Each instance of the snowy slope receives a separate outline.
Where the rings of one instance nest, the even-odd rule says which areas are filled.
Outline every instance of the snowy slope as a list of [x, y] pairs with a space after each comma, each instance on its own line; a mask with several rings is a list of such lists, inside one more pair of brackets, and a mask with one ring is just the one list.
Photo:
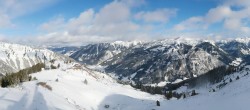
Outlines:
[[16, 44], [12, 44], [8, 43], [0, 42], [0, 73], [1, 75], [5, 75], [6, 73], [10, 73], [15, 72], [19, 70], [27, 68], [32, 66], [38, 63], [43, 63], [45, 59], [45, 61], [49, 61], [53, 59], [62, 60], [66, 61], [71, 59], [66, 57], [62, 56], [51, 51], [46, 49], [37, 48], [33, 48], [33, 47]]
[[[169, 39], [165, 39], [147, 42], [123, 42], [119, 41], [111, 43], [89, 44], [91, 45], [82, 46], [80, 50], [77, 51], [73, 54], [70, 57], [84, 64], [94, 66], [92, 65], [102, 66], [106, 73], [110, 73], [115, 78], [127, 82], [131, 82], [147, 84], [151, 84], [165, 82], [176, 82], [181, 79], [181, 80], [188, 79], [202, 75], [208, 72], [221, 66], [226, 66], [231, 65], [235, 63], [241, 64], [242, 63], [246, 63], [250, 64], [250, 47], [249, 38], [242, 38], [226, 40], [220, 40], [216, 41], [210, 40], [193, 39], [180, 37], [181, 38]], [[237, 62], [236, 63], [237, 59], [241, 59], [241, 62]]]
[[83, 63], [84, 64], [100, 64], [116, 55], [117, 55], [123, 52], [127, 52], [125, 51], [129, 49], [128, 48], [135, 46], [142, 43], [142, 42], [137, 41], [129, 42], [119, 41], [115, 41], [117, 42], [109, 43], [104, 43], [94, 44], [90, 44], [86, 46], [80, 47], [82, 48], [70, 55], [70, 57], [75, 59], [75, 60]]
[[[111, 78], [104, 74], [97, 73], [82, 67], [82, 69], [62, 65], [62, 68], [55, 70], [45, 70], [31, 75], [39, 80], [34, 81], [26, 82], [17, 87], [13, 88], [0, 88], [0, 104], [0, 109], [5, 109], [14, 110], [18, 109], [21, 110], [34, 109], [38, 110], [55, 109], [72, 110], [76, 109], [87, 110], [99, 110], [104, 109], [104, 105], [110, 105], [110, 108], [120, 109], [147, 109], [148, 106], [153, 106], [153, 104], [146, 106], [137, 106], [144, 104], [144, 99], [146, 103], [147, 102], [151, 102], [150, 100], [160, 99], [163, 97], [158, 95], [154, 96], [150, 95], [146, 93], [135, 90], [129, 86], [119, 84]], [[39, 82], [45, 82], [52, 87], [52, 91], [40, 86], [35, 85]], [[87, 80], [87, 84], [83, 84], [85, 79]], [[58, 79], [58, 82], [55, 80]], [[121, 103], [126, 102], [128, 103]]]
[[68, 56], [72, 55], [73, 54], [81, 48], [76, 46], [62, 47], [58, 47], [52, 46], [54, 47], [48, 47], [48, 49], [53, 51], [54, 52]]
[[[65, 65], [60, 62], [62, 66], [60, 69], [52, 70], [46, 70], [31, 75], [39, 80], [37, 80], [23, 83], [17, 87], [11, 88], [0, 88], [0, 109], [13, 110], [25, 110], [29, 109], [40, 110], [59, 110], [57, 109], [66, 110], [154, 110], [212, 110], [246, 110], [250, 107], [249, 103], [250, 99], [250, 88], [249, 84], [250, 80], [250, 75], [245, 75], [250, 71], [246, 69], [226, 77], [226, 82], [229, 82], [229, 78], [233, 79], [233, 82], [229, 83], [224, 87], [220, 89], [216, 89], [216, 92], [208, 92], [210, 88], [217, 85], [212, 85], [207, 87], [195, 88], [199, 95], [177, 100], [177, 99], [166, 100], [163, 96], [157, 95], [152, 95], [134, 89], [129, 86], [119, 84], [107, 75], [90, 70], [82, 66], [80, 67], [73, 63]], [[51, 91], [41, 86], [35, 85], [39, 82], [46, 82], [46, 84], [52, 87]], [[160, 107], [155, 106], [158, 99], [161, 103]], [[180, 92], [189, 91], [189, 89], [181, 89]], [[240, 76], [240, 80], [235, 80], [236, 76]], [[87, 84], [84, 83], [85, 79], [87, 80]], [[108, 105], [108, 109], [104, 107]], [[58, 82], [55, 80], [58, 79]]]

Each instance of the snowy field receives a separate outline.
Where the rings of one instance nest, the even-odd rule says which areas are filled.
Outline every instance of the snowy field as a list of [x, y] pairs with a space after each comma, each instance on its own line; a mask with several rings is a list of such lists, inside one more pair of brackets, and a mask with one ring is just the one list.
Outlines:
[[[8, 88], [0, 88], [0, 110], [248, 110], [250, 107], [250, 79], [249, 75], [240, 78], [240, 80], [235, 80], [223, 88], [215, 92], [210, 92], [205, 88], [197, 89], [199, 95], [178, 100], [176, 99], [166, 100], [162, 95], [151, 95], [147, 93], [136, 90], [129, 86], [118, 84], [111, 78], [106, 75], [85, 69], [76, 69], [70, 68], [66, 69], [49, 70], [45, 70], [38, 73], [32, 74], [32, 77], [36, 77], [38, 80], [23, 83], [16, 87]], [[39, 82], [46, 82], [46, 85], [51, 86], [52, 90], [51, 90], [36, 84]], [[161, 105], [160, 107], [156, 106], [156, 100], [160, 101]]]

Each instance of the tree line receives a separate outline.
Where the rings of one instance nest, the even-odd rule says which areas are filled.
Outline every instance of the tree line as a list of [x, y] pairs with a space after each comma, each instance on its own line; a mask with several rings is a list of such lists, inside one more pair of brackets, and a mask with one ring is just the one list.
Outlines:
[[[193, 77], [191, 78], [178, 83], [169, 83], [162, 87], [153, 86], [145, 85], [141, 84], [143, 83], [137, 82], [135, 85], [131, 84], [130, 85], [135, 88], [152, 94], [160, 94], [164, 95], [167, 99], [174, 97], [178, 99], [182, 96], [183, 96], [183, 98], [187, 97], [185, 93], [178, 93], [173, 90], [175, 90], [182, 86], [188, 86], [188, 88], [195, 88], [196, 86], [205, 85], [208, 83], [213, 84], [217, 83], [224, 80], [225, 75], [229, 75], [237, 71], [238, 67], [230, 66], [221, 66], [209, 71], [205, 74], [201, 75], [197, 77]], [[197, 94], [194, 89], [189, 96], [197, 95]], [[240, 78], [235, 78], [238, 79]]]
[[29, 74], [39, 72], [45, 67], [44, 63], [37, 63], [39, 64], [33, 65], [33, 66], [19, 71], [15, 73], [11, 73], [7, 74], [0, 79], [1, 88], [2, 87], [10, 87], [8, 86], [16, 85], [23, 82], [32, 80], [32, 78], [33, 77], [29, 76]]

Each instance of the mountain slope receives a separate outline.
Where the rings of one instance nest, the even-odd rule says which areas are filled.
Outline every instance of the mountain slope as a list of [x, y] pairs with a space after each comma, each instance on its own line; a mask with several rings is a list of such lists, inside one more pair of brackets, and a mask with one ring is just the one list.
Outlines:
[[[218, 84], [195, 88], [198, 93], [198, 95], [178, 100], [174, 98], [167, 100], [162, 96], [156, 95], [152, 95], [136, 90], [129, 86], [119, 84], [107, 75], [90, 70], [75, 63], [65, 64], [61, 63], [62, 67], [54, 70], [46, 70], [31, 75], [37, 78], [37, 80], [23, 83], [16, 87], [12, 88], [0, 88], [0, 104], [0, 109], [13, 110], [20, 109], [18, 110], [36, 109], [40, 110], [53, 109], [87, 110], [152, 110], [152, 109], [159, 110], [173, 109], [176, 110], [207, 110], [216, 109], [223, 110], [248, 109], [250, 106], [248, 102], [250, 101], [250, 88], [248, 84], [250, 81], [250, 76], [246, 74], [249, 72], [249, 65], [242, 71], [235, 73], [225, 77], [226, 81], [228, 84], [222, 88], [218, 89], [214, 92], [209, 92], [210, 88], [215, 88]], [[52, 88], [51, 90], [36, 84], [40, 82], [44, 82]], [[182, 87], [176, 91], [183, 92], [187, 92], [193, 89]], [[161, 106], [156, 106], [156, 100], [160, 101]], [[236, 80], [236, 76], [240, 76], [240, 79]], [[229, 81], [229, 77], [234, 80], [231, 82]]]
[[8, 43], [0, 42], [0, 73], [1, 75], [5, 75], [7, 73], [17, 72], [19, 70], [27, 68], [32, 66], [38, 63], [44, 63], [44, 61], [48, 62], [49, 61], [53, 60], [53, 59], [65, 61], [72, 60], [72, 59], [66, 57], [55, 53], [49, 50], [45, 49], [33, 48], [33, 47], [16, 44], [12, 44]]
[[[120, 105], [116, 102], [111, 100], [109, 101], [105, 101], [107, 97], [114, 96], [114, 100], [118, 100], [122, 99], [129, 103], [130, 99], [138, 104], [143, 104], [143, 100], [153, 100], [162, 98], [162, 96], [153, 96], [147, 93], [138, 91], [129, 86], [117, 84], [115, 80], [104, 74], [92, 71], [82, 66], [75, 66], [79, 64], [72, 63], [66, 65], [61, 63], [61, 68], [53, 70], [45, 70], [31, 75], [35, 78], [36, 76], [37, 80], [23, 83], [18, 86], [14, 88], [0, 88], [1, 91], [0, 96], [0, 103], [1, 101], [0, 109], [14, 110], [17, 109], [21, 110], [34, 109], [43, 110], [52, 109], [56, 109], [85, 110], [89, 110], [93, 109], [96, 110], [100, 110], [105, 109], [104, 105], [109, 105], [111, 108], [118, 109], [117, 106], [121, 106], [121, 108], [126, 109], [130, 108], [135, 109], [133, 106], [134, 104], [129, 107], [126, 103]], [[44, 82], [51, 87], [51, 91], [42, 86], [36, 84], [40, 82]], [[146, 109], [146, 107], [140, 106], [136, 106], [139, 108]]]
[[[127, 82], [131, 82], [147, 84], [166, 82], [173, 82], [187, 79], [201, 75], [207, 73], [207, 72], [216, 68], [222, 66], [230, 65], [236, 58], [245, 57], [241, 59], [247, 59], [246, 55], [248, 55], [249, 47], [244, 42], [244, 46], [241, 42], [236, 41], [241, 45], [232, 45], [235, 40], [224, 42], [219, 42], [203, 40], [196, 40], [180, 38], [175, 39], [170, 39], [148, 42], [141, 43], [134, 45], [129, 46], [129, 48], [116, 46], [112, 45], [112, 43], [91, 44], [83, 47], [81, 49], [70, 56], [74, 59], [84, 64], [91, 65], [100, 65], [104, 67], [105, 72], [116, 78]], [[233, 55], [239, 51], [243, 51], [245, 53], [241, 55]]]
[[135, 45], [140, 44], [140, 42], [129, 42], [117, 41], [113, 43], [108, 43], [92, 44], [85, 46], [84, 46], [78, 51], [77, 51], [70, 56], [71, 57], [77, 59], [77, 61], [81, 62], [85, 64], [89, 64], [91, 65], [95, 64], [99, 64], [109, 59], [118, 54], [127, 50], [131, 47]]
[[54, 52], [68, 56], [72, 55], [74, 53], [80, 49], [80, 47], [72, 46], [68, 47], [49, 47], [48, 49]]

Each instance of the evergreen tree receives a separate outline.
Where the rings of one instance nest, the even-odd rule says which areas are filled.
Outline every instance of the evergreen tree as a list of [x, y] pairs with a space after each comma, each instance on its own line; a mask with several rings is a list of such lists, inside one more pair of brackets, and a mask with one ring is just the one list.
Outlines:
[[239, 80], [239, 76], [238, 77], [237, 75], [236, 80]]
[[211, 90], [214, 92], [215, 92], [215, 89]]
[[194, 91], [196, 90], [192, 90], [191, 96], [197, 95], [198, 94]]
[[84, 80], [84, 84], [86, 84], [87, 86], [88, 83], [86, 79]]
[[57, 68], [60, 68], [60, 64], [59, 65], [58, 63]]
[[157, 99], [156, 104], [158, 106], [160, 106], [160, 103]]
[[186, 94], [184, 92], [183, 97], [183, 99], [186, 98]]
[[32, 80], [30, 79], [32, 78], [28, 75], [32, 73], [41, 71], [41, 67], [42, 69], [44, 64], [39, 64], [41, 63], [37, 64], [29, 68], [21, 70], [15, 73], [7, 74], [1, 78], [0, 83], [1, 81], [1, 86], [3, 87], [7, 87], [12, 85], [16, 85], [23, 82], [28, 81]]
[[168, 100], [172, 98], [173, 96], [173, 95], [172, 91], [168, 91], [170, 92], [167, 92], [165, 96]]

